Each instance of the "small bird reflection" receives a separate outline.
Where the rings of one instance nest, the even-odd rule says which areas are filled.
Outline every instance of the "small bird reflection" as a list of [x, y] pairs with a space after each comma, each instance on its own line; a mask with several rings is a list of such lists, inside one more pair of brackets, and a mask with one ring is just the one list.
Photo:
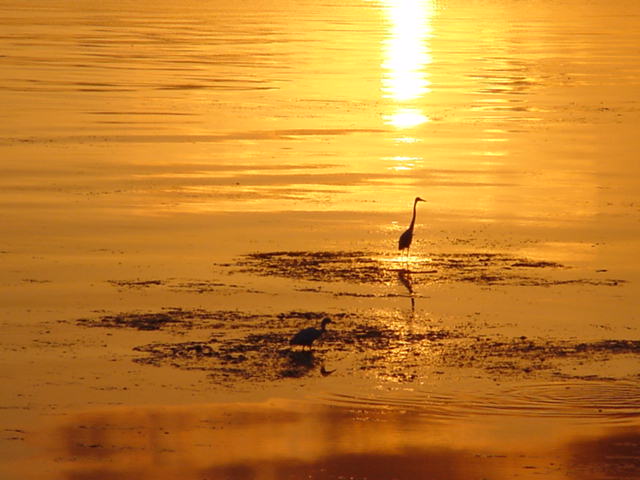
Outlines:
[[314, 354], [312, 351], [291, 351], [289, 355], [289, 360], [291, 365], [301, 368], [309, 369], [313, 368], [315, 363]]
[[320, 371], [321, 375], [325, 377], [330, 375], [336, 371], [336, 369], [330, 370], [330, 371], [325, 369], [324, 365], [322, 365]]
[[320, 374], [324, 377], [328, 376], [335, 372], [335, 370], [327, 370], [324, 365], [324, 363], [316, 358], [313, 351], [307, 350], [300, 350], [296, 351], [289, 351], [287, 357], [288, 362], [285, 368], [281, 372], [282, 377], [295, 378], [300, 378], [308, 375], [316, 368], [318, 363], [320, 363]]

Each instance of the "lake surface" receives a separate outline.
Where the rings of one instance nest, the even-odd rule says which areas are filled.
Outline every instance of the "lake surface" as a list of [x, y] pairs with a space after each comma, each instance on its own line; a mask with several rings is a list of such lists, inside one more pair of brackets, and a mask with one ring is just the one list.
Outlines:
[[[640, 478], [639, 380], [640, 182], [640, 3], [633, 1], [399, 0], [322, 2], [275, 0], [6, 2], [0, 2], [0, 287], [1, 465], [2, 478], [316, 478]], [[334, 319], [311, 353], [290, 348], [288, 340], [298, 329], [318, 325], [326, 315]], [[414, 197], [421, 196], [410, 254], [399, 255], [396, 241], [410, 223]]]

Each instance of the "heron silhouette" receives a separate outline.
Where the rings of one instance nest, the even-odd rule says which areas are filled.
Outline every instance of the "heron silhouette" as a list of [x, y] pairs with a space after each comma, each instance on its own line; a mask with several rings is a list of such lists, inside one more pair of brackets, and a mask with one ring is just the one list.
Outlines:
[[406, 250], [407, 255], [413, 239], [414, 226], [416, 218], [416, 208], [418, 202], [425, 202], [425, 200], [417, 196], [414, 201], [413, 210], [413, 214], [409, 228], [404, 232], [402, 234], [399, 239], [398, 247], [400, 251]]
[[328, 318], [324, 318], [321, 323], [320, 329], [313, 327], [303, 329], [298, 332], [291, 338], [290, 343], [292, 345], [299, 345], [311, 348], [312, 343], [322, 335], [326, 330], [326, 325], [333, 322]]

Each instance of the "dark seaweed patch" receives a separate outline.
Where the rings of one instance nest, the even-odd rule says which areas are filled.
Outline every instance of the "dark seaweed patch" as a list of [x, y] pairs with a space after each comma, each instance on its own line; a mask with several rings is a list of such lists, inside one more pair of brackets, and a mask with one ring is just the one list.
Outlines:
[[267, 334], [250, 334], [238, 339], [228, 339], [223, 341], [212, 339], [202, 342], [157, 343], [136, 347], [135, 351], [147, 353], [149, 355], [135, 360], [139, 363], [157, 365], [170, 365], [178, 368], [192, 370], [204, 370], [212, 380], [220, 382], [227, 380], [248, 379], [265, 381], [289, 378], [299, 378], [324, 366], [318, 358], [316, 352], [290, 349], [288, 345], [290, 335], [282, 333], [271, 333]]
[[162, 313], [133, 313], [127, 314], [106, 315], [97, 320], [93, 319], [79, 319], [78, 323], [85, 326], [98, 327], [123, 328], [134, 328], [140, 330], [157, 330], [164, 327], [178, 324], [183, 322], [183, 320], [173, 315]]
[[177, 292], [194, 293], [202, 294], [220, 291], [224, 289], [242, 289], [248, 292], [255, 293], [261, 293], [254, 290], [246, 290], [243, 286], [231, 284], [227, 284], [222, 282], [211, 280], [184, 280], [180, 281], [176, 279], [170, 279], [162, 280], [156, 279], [146, 280], [136, 279], [134, 280], [109, 280], [108, 283], [120, 289], [143, 289], [153, 287], [163, 287], [169, 290]]
[[[566, 373], [568, 368], [589, 361], [602, 362], [620, 355], [640, 356], [640, 340], [610, 339], [591, 342], [580, 342], [569, 339], [508, 337], [478, 334], [482, 326], [468, 322], [451, 329], [417, 319], [408, 322], [400, 313], [381, 313], [369, 315], [354, 312], [330, 315], [334, 321], [323, 336], [315, 342], [311, 351], [288, 345], [292, 335], [301, 328], [318, 325], [328, 312], [299, 310], [274, 314], [252, 314], [236, 311], [190, 310], [174, 308], [150, 313], [123, 313], [77, 320], [83, 327], [126, 328], [151, 331], [166, 330], [181, 337], [180, 341], [156, 341], [134, 348], [140, 355], [135, 361], [142, 364], [204, 371], [212, 381], [231, 387], [236, 380], [275, 381], [330, 374], [335, 364], [342, 365], [336, 375], [358, 376], [363, 375], [399, 382], [407, 382], [441, 373], [443, 369], [453, 368], [458, 374], [483, 375], [498, 379], [516, 376], [542, 376], [579, 378]], [[582, 370], [580, 379], [600, 378]], [[191, 338], [187, 341], [183, 335], [192, 330]], [[193, 335], [204, 335], [202, 339], [194, 339]]]
[[170, 285], [170, 288], [175, 291], [180, 291], [196, 293], [208, 293], [217, 291], [224, 287], [229, 287], [233, 288], [237, 286], [233, 285], [225, 285], [224, 283], [211, 281], [186, 281]]
[[274, 276], [318, 282], [334, 282], [338, 281], [363, 284], [390, 284], [400, 277], [400, 281], [411, 286], [423, 283], [452, 282], [465, 282], [483, 285], [550, 286], [577, 284], [599, 286], [617, 286], [625, 281], [617, 279], [559, 278], [550, 274], [555, 271], [569, 269], [564, 265], [554, 262], [517, 257], [500, 253], [452, 253], [430, 254], [422, 261], [410, 263], [399, 261], [392, 261], [382, 255], [357, 251], [316, 252], [306, 251], [280, 251], [248, 254], [238, 259], [234, 266], [241, 272], [264, 276]]
[[588, 360], [604, 361], [615, 355], [640, 355], [640, 341], [615, 339], [592, 342], [578, 342], [560, 339], [488, 336], [475, 334], [476, 329], [471, 323], [452, 329], [425, 324], [409, 326], [398, 317], [388, 316], [366, 317], [354, 314], [335, 316], [329, 330], [314, 345], [312, 351], [290, 347], [289, 338], [300, 328], [317, 324], [327, 312], [297, 311], [270, 316], [249, 316], [234, 312], [209, 312], [208, 316], [219, 319], [225, 317], [228, 321], [220, 323], [215, 335], [200, 341], [156, 342], [136, 347], [136, 351], [145, 355], [135, 360], [140, 363], [159, 366], [166, 365], [181, 369], [205, 371], [211, 380], [222, 384], [240, 379], [255, 381], [275, 381], [331, 372], [324, 367], [339, 361], [348, 367], [338, 371], [338, 375], [368, 375], [400, 382], [410, 381], [434, 374], [445, 368], [455, 368], [459, 373], [476, 371], [497, 379], [512, 376], [567, 376], [562, 367]]
[[114, 286], [122, 288], [137, 289], [147, 288], [147, 287], [164, 285], [166, 282], [162, 280], [141, 280], [138, 279], [134, 280], [111, 280], [107, 281]]
[[126, 312], [115, 314], [109, 314], [94, 318], [82, 318], [75, 321], [79, 324], [88, 327], [117, 328], [130, 328], [140, 330], [180, 329], [184, 330], [198, 328], [221, 328], [230, 329], [239, 328], [238, 322], [250, 322], [262, 326], [258, 322], [267, 318], [266, 316], [230, 311], [210, 311], [199, 309], [166, 308], [159, 312], [144, 313], [138, 312]]

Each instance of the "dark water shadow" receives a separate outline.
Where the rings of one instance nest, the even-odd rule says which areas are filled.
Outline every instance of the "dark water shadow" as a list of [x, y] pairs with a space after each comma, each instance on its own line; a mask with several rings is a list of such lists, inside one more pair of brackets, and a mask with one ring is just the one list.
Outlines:
[[66, 478], [94, 480], [129, 479], [216, 479], [239, 480], [261, 478], [311, 478], [323, 480], [346, 478], [365, 478], [373, 480], [439, 478], [451, 479], [488, 478], [503, 480], [515, 478], [572, 478], [588, 480], [606, 478], [640, 478], [640, 464], [637, 453], [640, 442], [640, 429], [636, 426], [596, 428], [585, 424], [579, 428], [560, 419], [531, 419], [527, 422], [475, 424], [459, 417], [448, 421], [431, 421], [428, 407], [417, 409], [378, 407], [344, 407], [297, 402], [290, 400], [274, 400], [264, 403], [233, 403], [190, 406], [158, 406], [103, 408], [54, 418], [53, 424], [39, 432], [40, 457], [38, 462], [24, 461], [17, 470], [23, 478]]
[[640, 479], [640, 432], [638, 428], [622, 428], [607, 436], [592, 436], [586, 439], [577, 439], [569, 444], [567, 449], [570, 454], [568, 469], [571, 473], [571, 478], [583, 480], [594, 480], [603, 478], [628, 479]]

